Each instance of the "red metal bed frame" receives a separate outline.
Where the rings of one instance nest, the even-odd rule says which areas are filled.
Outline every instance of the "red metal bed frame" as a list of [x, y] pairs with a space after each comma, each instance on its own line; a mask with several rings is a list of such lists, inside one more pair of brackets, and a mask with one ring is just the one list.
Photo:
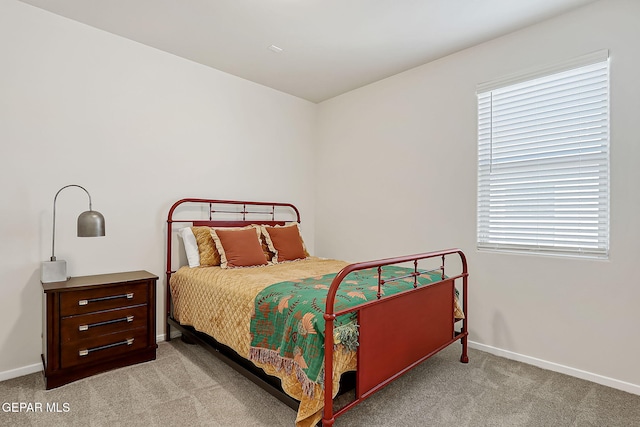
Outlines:
[[[466, 258], [463, 252], [457, 248], [439, 251], [351, 264], [342, 269], [333, 280], [328, 291], [325, 312], [325, 364], [323, 426], [332, 426], [337, 417], [433, 355], [456, 341], [461, 341], [462, 347], [461, 362], [467, 363], [468, 315], [467, 291], [468, 277]], [[188, 198], [175, 202], [169, 211], [167, 220], [166, 321], [165, 340], [170, 341], [170, 329], [172, 325], [199, 343], [207, 346], [216, 345], [215, 341], [204, 340], [178, 323], [172, 316], [172, 307], [169, 283], [172, 273], [172, 237], [174, 223], [189, 223], [195, 226], [235, 227], [251, 224], [281, 225], [288, 221], [300, 221], [300, 213], [294, 205], [288, 203], [220, 200], [210, 199]], [[355, 400], [338, 410], [333, 411], [333, 326], [335, 317], [356, 311], [359, 330], [355, 387]], [[348, 273], [371, 268], [378, 268], [378, 299], [342, 311], [334, 311], [334, 303], [337, 290]], [[414, 278], [414, 288], [385, 298], [381, 291], [385, 281], [380, 278], [383, 266], [413, 263], [413, 271], [407, 275], [390, 279], [385, 282]], [[239, 362], [218, 348], [208, 349], [294, 409], [297, 401], [280, 391], [272, 392], [277, 383], [264, 378], [256, 378], [258, 368], [247, 370], [247, 363]], [[417, 277], [426, 272], [418, 269], [418, 261], [440, 257], [441, 266], [429, 272], [441, 271], [441, 281], [425, 286], [417, 287]], [[208, 219], [174, 219], [177, 208], [185, 204], [193, 204], [207, 207]], [[465, 317], [460, 331], [456, 332], [453, 306], [456, 280], [462, 280], [461, 292], [462, 306]], [[449, 277], [444, 274], [445, 256], [459, 256], [461, 264], [461, 274]], [[289, 215], [294, 214], [295, 219], [276, 219], [278, 209], [289, 210]], [[215, 219], [218, 214], [237, 216], [242, 219]]]

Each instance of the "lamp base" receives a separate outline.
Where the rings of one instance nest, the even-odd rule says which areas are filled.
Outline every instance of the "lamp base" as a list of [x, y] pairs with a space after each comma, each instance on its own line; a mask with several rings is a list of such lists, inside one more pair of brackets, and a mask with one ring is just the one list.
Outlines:
[[41, 282], [44, 283], [59, 282], [68, 280], [67, 273], [67, 266], [66, 261], [62, 260], [58, 260], [54, 261], [46, 261], [42, 262], [41, 267]]

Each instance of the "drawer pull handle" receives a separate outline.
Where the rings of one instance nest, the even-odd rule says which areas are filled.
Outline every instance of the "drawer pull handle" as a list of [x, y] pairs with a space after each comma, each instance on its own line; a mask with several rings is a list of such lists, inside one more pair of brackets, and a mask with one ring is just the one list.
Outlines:
[[84, 306], [90, 304], [88, 303], [104, 301], [124, 298], [129, 299], [133, 299], [134, 295], [134, 293], [128, 293], [126, 294], [116, 295], [96, 298], [79, 300], [78, 303], [79, 306]]
[[111, 348], [124, 345], [132, 345], [135, 339], [131, 338], [122, 341], [97, 347], [88, 349], [84, 349], [79, 351], [79, 356], [86, 356], [93, 352], [94, 352]]
[[129, 323], [133, 321], [134, 320], [134, 316], [132, 314], [131, 316], [127, 316], [122, 318], [115, 319], [89, 324], [79, 325], [79, 331], [86, 331], [90, 328], [107, 325], [117, 323], [123, 322], [127, 322]]

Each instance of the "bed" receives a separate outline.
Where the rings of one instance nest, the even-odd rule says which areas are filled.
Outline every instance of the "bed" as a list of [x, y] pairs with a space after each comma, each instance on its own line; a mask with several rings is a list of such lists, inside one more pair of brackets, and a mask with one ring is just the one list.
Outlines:
[[[178, 328], [184, 338], [202, 345], [288, 405], [297, 410], [296, 426], [333, 425], [337, 417], [434, 354], [458, 340], [462, 345], [461, 362], [468, 363], [467, 347], [468, 327], [467, 287], [468, 274], [465, 255], [459, 248], [357, 263], [314, 257], [308, 253], [299, 227], [301, 214], [294, 205], [286, 203], [201, 199], [182, 199], [173, 204], [167, 218], [167, 254], [166, 341], [171, 340], [171, 328]], [[343, 389], [352, 389], [350, 401], [337, 406], [333, 400]], [[454, 265], [455, 274], [445, 273], [445, 263]]]

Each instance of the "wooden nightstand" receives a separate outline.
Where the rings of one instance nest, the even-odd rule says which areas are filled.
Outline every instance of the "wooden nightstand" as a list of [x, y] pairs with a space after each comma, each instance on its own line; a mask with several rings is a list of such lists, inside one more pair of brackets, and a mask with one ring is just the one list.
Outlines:
[[156, 282], [158, 277], [146, 271], [129, 272], [79, 277], [74, 277], [65, 282], [43, 283], [43, 359], [46, 388], [51, 389], [107, 370], [156, 359]]

